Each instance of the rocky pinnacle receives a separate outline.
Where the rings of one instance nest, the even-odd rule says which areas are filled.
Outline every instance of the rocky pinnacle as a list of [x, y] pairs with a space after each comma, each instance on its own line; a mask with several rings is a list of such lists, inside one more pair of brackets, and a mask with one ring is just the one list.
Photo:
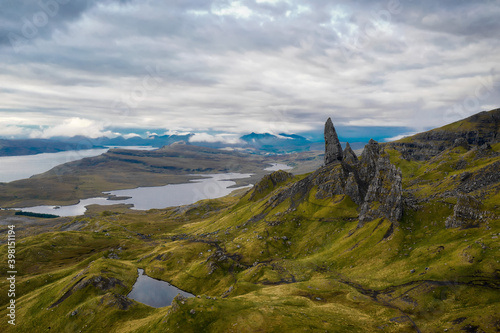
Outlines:
[[352, 165], [356, 165], [358, 163], [358, 159], [355, 153], [350, 146], [349, 142], [346, 142], [346, 146], [344, 151], [343, 154], [343, 160]]
[[324, 136], [325, 138], [325, 151], [324, 164], [327, 165], [333, 162], [338, 161], [342, 161], [343, 155], [341, 146], [336, 131], [330, 117], [327, 121], [325, 124]]

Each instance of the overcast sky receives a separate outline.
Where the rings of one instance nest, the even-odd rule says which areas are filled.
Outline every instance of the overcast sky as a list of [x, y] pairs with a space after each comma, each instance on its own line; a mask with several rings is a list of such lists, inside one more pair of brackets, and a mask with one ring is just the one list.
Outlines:
[[389, 137], [436, 127], [481, 111], [500, 107], [500, 0], [482, 1], [447, 0], [443, 1], [391, 0], [380, 1], [212, 0], [1, 0], [0, 8], [0, 137], [45, 137], [82, 134], [92, 137], [150, 130], [160, 131], [209, 133], [197, 136], [211, 141], [216, 132], [221, 140], [233, 140], [235, 136], [251, 132], [320, 133], [327, 117], [331, 117], [335, 125], [344, 128], [361, 126], [370, 131], [377, 127], [395, 127], [386, 131]]

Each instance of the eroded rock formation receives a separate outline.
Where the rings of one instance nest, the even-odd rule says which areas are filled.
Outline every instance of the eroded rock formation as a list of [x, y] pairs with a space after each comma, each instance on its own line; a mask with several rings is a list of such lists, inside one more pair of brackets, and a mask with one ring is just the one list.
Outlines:
[[330, 117], [327, 121], [325, 124], [324, 134], [325, 140], [325, 151], [324, 164], [327, 165], [336, 161], [342, 161], [343, 152], [342, 154], [342, 148], [335, 129]]
[[402, 185], [402, 176], [401, 171], [391, 164], [388, 155], [384, 154], [379, 157], [375, 165], [375, 172], [371, 180], [362, 205], [361, 205], [359, 218], [360, 224], [374, 219], [380, 217], [384, 217], [392, 221], [400, 221], [403, 212]]
[[[359, 207], [359, 227], [366, 222], [379, 218], [385, 218], [395, 223], [401, 219], [403, 210], [402, 187], [402, 172], [390, 162], [389, 157], [378, 143], [372, 139], [366, 146], [359, 160], [348, 143], [343, 153], [339, 149], [340, 145], [334, 127], [329, 118], [325, 126], [325, 142], [326, 146], [325, 165], [317, 170], [312, 174], [290, 186], [269, 199], [269, 203], [275, 206], [290, 198], [292, 206], [297, 205], [304, 199], [313, 188], [317, 189], [315, 195], [319, 200], [339, 195], [348, 195]], [[336, 161], [340, 163], [332, 163]]]
[[472, 197], [468, 195], [463, 194], [459, 194], [457, 198], [457, 203], [454, 208], [453, 215], [449, 216], [445, 222], [446, 228], [459, 228], [457, 227], [466, 228], [475, 227], [487, 220], [489, 216], [489, 212], [481, 210], [482, 205], [479, 201]]
[[343, 160], [347, 163], [353, 165], [359, 164], [358, 163], [358, 159], [355, 153], [350, 146], [349, 142], [347, 142], [346, 145], [346, 147], [343, 153]]

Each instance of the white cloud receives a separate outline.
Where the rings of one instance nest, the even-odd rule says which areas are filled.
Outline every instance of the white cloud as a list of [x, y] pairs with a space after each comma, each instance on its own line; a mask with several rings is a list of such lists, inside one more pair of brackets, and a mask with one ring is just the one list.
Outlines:
[[71, 137], [81, 135], [90, 138], [96, 138], [105, 136], [108, 137], [114, 137], [117, 135], [110, 131], [105, 131], [103, 124], [92, 120], [80, 118], [70, 118], [64, 120], [61, 124], [44, 129], [40, 131], [33, 131], [29, 137], [36, 138], [49, 138], [58, 136], [62, 136]]
[[136, 137], [142, 137], [139, 134], [135, 133], [129, 133], [121, 136], [124, 137], [122, 138], [128, 139]]
[[186, 131], [169, 130], [162, 135], [173, 136], [171, 135], [181, 136], [190, 134], [192, 132]]
[[28, 129], [18, 126], [12, 125], [8, 125], [0, 124], [0, 138], [14, 138], [27, 135], [28, 133]]
[[212, 9], [212, 13], [216, 14], [214, 15], [224, 16], [228, 15], [229, 16], [233, 16], [237, 18], [246, 18], [250, 17], [253, 13], [249, 8], [245, 6], [239, 1], [232, 1], [229, 6], [221, 7], [218, 8], [214, 6]]
[[237, 135], [231, 134], [219, 134], [213, 135], [206, 133], [197, 133], [190, 137], [189, 142], [207, 142], [211, 143], [220, 142], [228, 144], [236, 144], [243, 143], [243, 142]]
[[390, 142], [399, 140], [404, 138], [407, 137], [417, 134], [419, 132], [411, 132], [413, 133], [408, 133], [395, 136], [390, 138], [386, 138], [384, 141], [386, 142]]
[[282, 0], [256, 0], [257, 3], [264, 3], [275, 4], [281, 1]]

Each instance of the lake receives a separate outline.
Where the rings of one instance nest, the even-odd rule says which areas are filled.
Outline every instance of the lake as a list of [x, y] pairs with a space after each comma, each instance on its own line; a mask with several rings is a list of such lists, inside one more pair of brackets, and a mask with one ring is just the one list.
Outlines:
[[0, 182], [9, 182], [22, 179], [25, 179], [37, 174], [45, 172], [59, 165], [89, 157], [92, 157], [100, 155], [106, 152], [111, 148], [118, 148], [140, 150], [147, 150], [158, 149], [153, 147], [131, 146], [124, 147], [107, 147], [103, 149], [73, 150], [55, 153], [45, 153], [33, 155], [13, 156], [0, 156]]
[[[187, 183], [153, 187], [140, 187], [133, 189], [119, 190], [103, 192], [107, 196], [84, 199], [80, 200], [78, 204], [66, 206], [56, 206], [44, 205], [16, 209], [33, 213], [50, 214], [66, 217], [84, 215], [89, 205], [109, 205], [124, 204], [131, 205], [131, 209], [140, 210], [159, 209], [190, 204], [205, 199], [213, 199], [225, 196], [237, 189], [251, 187], [251, 185], [237, 188], [233, 188], [236, 183], [232, 180], [247, 178], [252, 174], [226, 173], [227, 174], [192, 175], [194, 179]], [[109, 149], [93, 149], [91, 150], [70, 151], [57, 153], [8, 157], [0, 157], [0, 181], [12, 180], [25, 178], [37, 173], [46, 171], [60, 164], [92, 156], [98, 156]], [[265, 169], [267, 171], [286, 170], [293, 169], [285, 164], [273, 163]], [[125, 149], [132, 149], [151, 150], [156, 148], [150, 147], [119, 147]], [[112, 201], [108, 197], [113, 197]]]
[[36, 174], [39, 174], [47, 171], [61, 164], [78, 160], [88, 157], [98, 156], [108, 151], [108, 149], [88, 149], [90, 150], [67, 151], [55, 153], [45, 153], [34, 155], [12, 156], [4, 156], [0, 157], [0, 182], [8, 182], [28, 178]]
[[272, 163], [272, 165], [273, 166], [265, 168], [264, 170], [269, 171], [288, 170], [293, 169], [293, 167], [291, 167], [285, 164], [276, 163]]
[[74, 216], [83, 215], [86, 210], [86, 206], [94, 204], [102, 205], [133, 204], [132, 209], [140, 210], [159, 209], [176, 206], [191, 204], [204, 199], [213, 199], [225, 196], [237, 189], [251, 187], [245, 186], [236, 188], [232, 187], [237, 184], [230, 179], [238, 179], [249, 178], [251, 174], [228, 173], [224, 174], [198, 175], [191, 175], [194, 177], [203, 177], [205, 178], [194, 179], [187, 183], [153, 187], [141, 187], [133, 189], [121, 190], [117, 190], [103, 193], [112, 196], [128, 198], [121, 200], [110, 200], [106, 197], [102, 197], [83, 199], [76, 205], [64, 206], [49, 206], [47, 205], [23, 208], [17, 209], [28, 212], [46, 214], [52, 214], [62, 216]]
[[195, 296], [182, 290], [164, 281], [154, 279], [144, 274], [144, 269], [138, 269], [139, 276], [131, 292], [126, 296], [144, 304], [157, 308], [171, 305], [174, 298], [178, 293], [187, 298]]

